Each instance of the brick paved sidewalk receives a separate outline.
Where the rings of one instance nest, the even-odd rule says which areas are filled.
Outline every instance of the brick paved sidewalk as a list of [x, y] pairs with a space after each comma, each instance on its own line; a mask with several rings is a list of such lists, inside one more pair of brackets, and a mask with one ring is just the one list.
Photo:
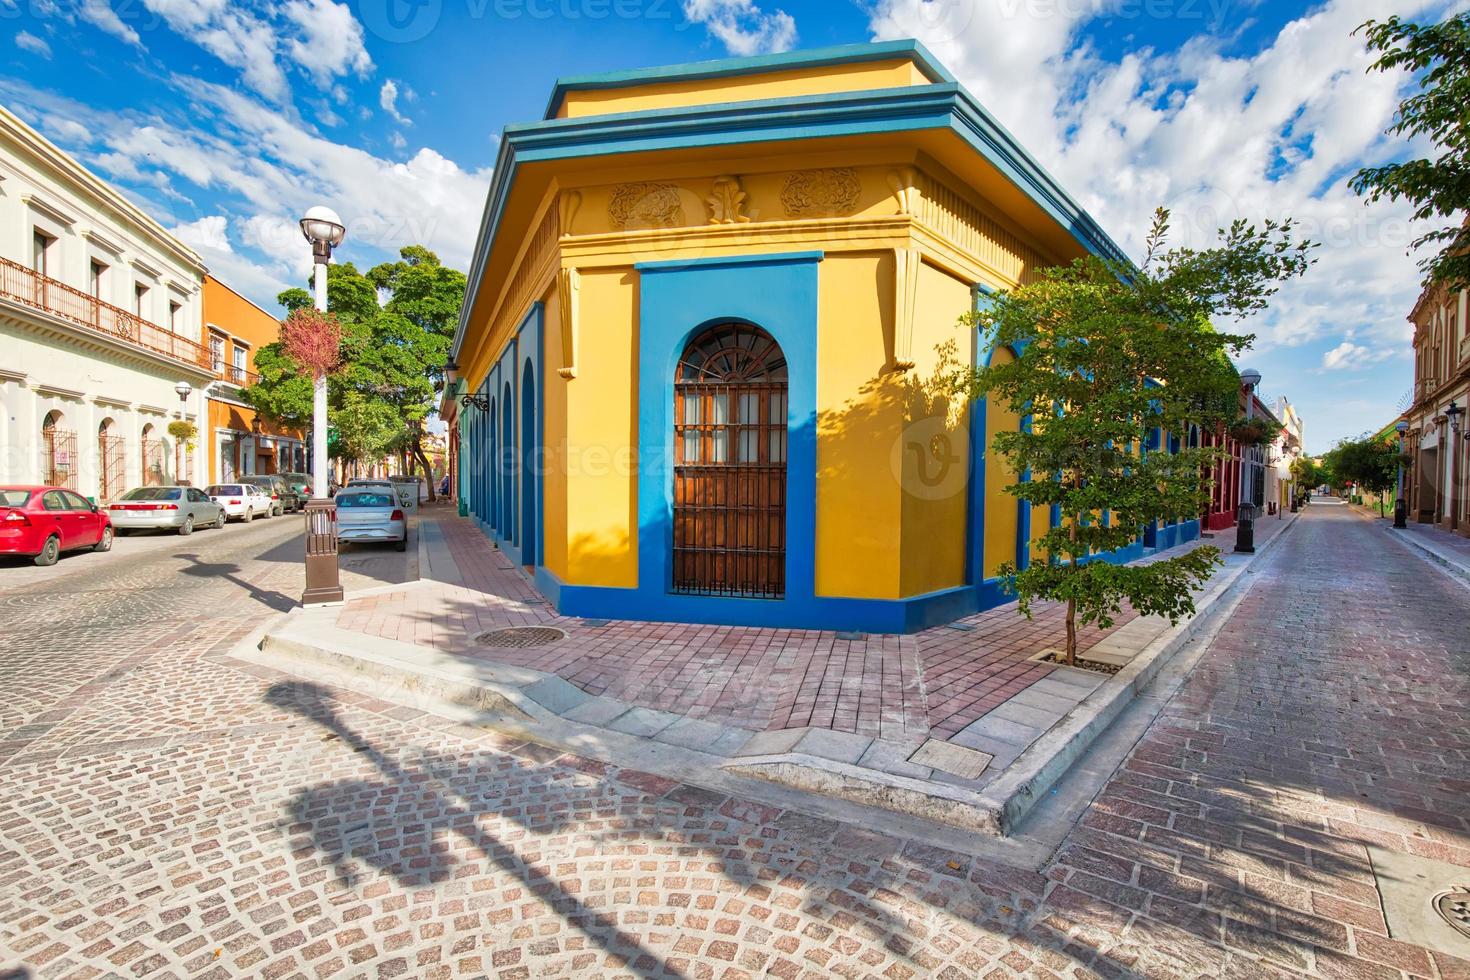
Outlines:
[[[485, 540], [469, 519], [427, 515], [457, 570], [457, 583], [350, 599], [336, 621], [343, 629], [557, 674], [592, 695], [615, 698], [655, 710], [762, 731], [812, 726], [883, 739], [950, 738], [1054, 671], [1055, 667], [1029, 659], [1062, 638], [1064, 611], [1059, 603], [1036, 603], [1031, 621], [1019, 616], [1014, 602], [914, 635], [866, 635], [844, 640], [835, 632], [617, 621], [586, 621], [557, 614], [523, 574]], [[545, 648], [487, 650], [473, 642], [484, 631], [522, 625], [552, 625], [568, 630], [567, 639]], [[1082, 655], [1137, 617], [1127, 609], [1110, 629], [1083, 627], [1078, 641]], [[1212, 544], [1228, 554], [1235, 545], [1233, 528], [1184, 547]], [[1257, 523], [1257, 542], [1264, 545], [1287, 521], [1267, 517]]]

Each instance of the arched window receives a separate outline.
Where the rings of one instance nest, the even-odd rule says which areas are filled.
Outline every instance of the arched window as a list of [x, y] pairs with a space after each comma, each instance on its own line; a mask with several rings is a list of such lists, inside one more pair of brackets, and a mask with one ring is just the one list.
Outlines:
[[98, 445], [100, 464], [99, 497], [105, 500], [121, 496], [126, 490], [126, 479], [125, 438], [119, 433], [113, 419], [109, 417], [103, 420], [98, 429]]
[[64, 417], [60, 411], [54, 409], [46, 415], [43, 421], [43, 465], [45, 484], [77, 490], [76, 432], [64, 427]]
[[166, 479], [166, 464], [164, 443], [158, 431], [152, 423], [144, 425], [141, 434], [142, 478], [145, 486], [159, 486], [164, 484]]
[[781, 348], [767, 332], [748, 323], [726, 322], [710, 326], [690, 341], [675, 367], [673, 591], [682, 593], [763, 598], [782, 598], [785, 582], [787, 419], [787, 366]]

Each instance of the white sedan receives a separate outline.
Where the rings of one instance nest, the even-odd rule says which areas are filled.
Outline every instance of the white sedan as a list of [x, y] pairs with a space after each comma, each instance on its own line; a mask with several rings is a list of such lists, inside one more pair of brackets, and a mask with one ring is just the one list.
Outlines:
[[405, 551], [407, 543], [407, 520], [395, 494], [390, 490], [367, 487], [347, 487], [338, 492], [334, 500], [337, 518], [337, 535], [339, 544], [379, 542], [393, 542], [397, 551]]
[[237, 519], [247, 523], [257, 516], [270, 517], [273, 505], [269, 492], [253, 484], [243, 483], [212, 485], [206, 489], [207, 495], [224, 509], [227, 519]]

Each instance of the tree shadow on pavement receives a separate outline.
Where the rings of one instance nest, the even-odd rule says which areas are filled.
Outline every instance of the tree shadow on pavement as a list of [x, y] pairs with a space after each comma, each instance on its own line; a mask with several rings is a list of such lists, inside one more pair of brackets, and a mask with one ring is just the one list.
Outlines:
[[[486, 861], [546, 907], [638, 975], [684, 976], [672, 938], [705, 934], [716, 941], [737, 939], [734, 933], [715, 935], [707, 924], [722, 914], [720, 902], [770, 903], [775, 915], [760, 926], [810, 936], [809, 927], [832, 933], [835, 924], [867, 948], [923, 973], [934, 952], [924, 940], [944, 921], [947, 934], [971, 936], [978, 947], [1008, 942], [1040, 904], [1040, 876], [821, 819], [733, 798], [534, 745], [512, 747], [489, 762], [483, 752], [461, 757], [427, 750], [386, 752], [343, 721], [333, 691], [306, 682], [279, 682], [266, 692], [267, 703], [306, 718], [371, 764], [376, 774], [311, 786], [292, 795], [281, 827], [323, 858], [345, 887], [365, 887], [369, 876], [389, 874], [404, 888], [418, 889], [461, 880]], [[662, 903], [666, 885], [638, 880], [673, 867], [688, 875], [683, 906], [649, 907], [648, 895], [657, 892]], [[668, 948], [657, 952], [639, 941], [636, 915], [666, 918]], [[582, 860], [598, 861], [600, 883], [581, 881], [564, 888], [562, 874]], [[511, 777], [507, 767], [524, 769], [527, 761], [558, 764], [531, 785]], [[557, 787], [586, 787], [579, 775], [597, 779], [599, 791], [558, 795]], [[506, 822], [515, 829], [495, 835], [485, 832], [485, 818]], [[504, 900], [505, 886], [484, 893], [486, 901]], [[700, 876], [729, 883], [698, 888]], [[573, 835], [571, 842], [545, 839], [559, 832]]]
[[182, 574], [202, 578], [218, 578], [229, 582], [246, 591], [250, 599], [277, 611], [287, 611], [299, 605], [297, 600], [278, 591], [262, 589], [240, 576], [241, 567], [232, 563], [212, 563], [203, 561], [197, 553], [183, 553], [173, 556], [190, 562], [181, 570]]

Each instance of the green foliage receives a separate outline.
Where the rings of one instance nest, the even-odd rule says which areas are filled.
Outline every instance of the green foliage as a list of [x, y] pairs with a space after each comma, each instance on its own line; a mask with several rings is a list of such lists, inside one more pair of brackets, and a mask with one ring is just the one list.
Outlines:
[[1296, 484], [1299, 492], [1304, 492], [1328, 482], [1328, 475], [1324, 467], [1318, 465], [1314, 459], [1306, 456], [1299, 456], [1291, 462], [1289, 469], [1293, 480]]
[[[1267, 222], [1261, 229], [1237, 221], [1211, 249], [1167, 248], [1168, 212], [1157, 212], [1143, 268], [1134, 268], [1092, 257], [1044, 271], [1035, 281], [995, 296], [991, 304], [968, 318], [980, 331], [980, 348], [1009, 347], [1015, 359], [962, 375], [970, 397], [989, 395], [1032, 422], [1020, 431], [998, 433], [990, 449], [1006, 457], [1013, 471], [1031, 476], [1005, 489], [1031, 505], [1059, 505], [1063, 520], [1037, 540], [1051, 560], [1004, 570], [1025, 614], [1037, 599], [1067, 602], [1067, 660], [1075, 659], [1077, 620], [1108, 626], [1124, 604], [1175, 619], [1194, 610], [1191, 589], [1202, 584], [1217, 560], [1217, 549], [1206, 547], [1146, 565], [1120, 566], [1088, 559], [1130, 545], [1146, 524], [1199, 514], [1207, 490], [1203, 480], [1216, 451], [1189, 446], [1189, 425], [1209, 427], [1234, 417], [1239, 380], [1228, 359], [1253, 338], [1216, 331], [1212, 319], [1244, 317], [1262, 309], [1281, 281], [1302, 274], [1310, 264], [1310, 243], [1295, 240], [1291, 223]], [[1178, 435], [1178, 453], [1145, 449], [1154, 433]]]
[[[428, 417], [443, 383], [442, 371], [458, 320], [465, 287], [465, 274], [442, 265], [434, 253], [421, 245], [402, 248], [399, 261], [379, 264], [364, 274], [351, 263], [328, 265], [328, 304], [342, 324], [342, 369], [329, 378], [330, 424], [341, 433], [336, 455], [353, 460], [375, 459], [406, 441], [411, 424]], [[255, 360], [260, 383], [246, 390], [246, 398], [267, 417], [296, 427], [310, 424], [312, 382], [277, 344], [262, 346]], [[312, 292], [294, 287], [276, 297], [289, 311], [313, 306]], [[409, 448], [426, 469], [428, 464], [414, 441]]]
[[167, 430], [169, 434], [177, 440], [191, 445], [198, 435], [198, 428], [194, 422], [186, 420], [173, 420], [168, 423]]
[[1378, 55], [1370, 70], [1383, 72], [1405, 70], [1415, 75], [1418, 91], [1402, 102], [1388, 133], [1403, 138], [1408, 145], [1432, 145], [1434, 154], [1362, 169], [1350, 180], [1351, 187], [1370, 201], [1405, 199], [1414, 206], [1414, 220], [1436, 225], [1411, 243], [1411, 251], [1428, 244], [1439, 248], [1421, 262], [1427, 284], [1435, 281], [1457, 289], [1470, 283], [1470, 228], [1462, 220], [1470, 204], [1470, 162], [1465, 154], [1470, 143], [1470, 49], [1470, 14], [1462, 12], [1439, 23], [1419, 24], [1391, 16], [1386, 21], [1370, 20], [1358, 29], [1365, 34], [1368, 49]]
[[1230, 425], [1229, 435], [1237, 441], [1247, 445], [1267, 445], [1275, 441], [1283, 428], [1280, 423], [1268, 417], [1257, 415], [1247, 418], [1242, 416]]
[[1377, 439], [1371, 436], [1364, 436], [1354, 440], [1342, 440], [1324, 455], [1324, 466], [1332, 474], [1334, 484], [1343, 487], [1352, 484], [1377, 494], [1382, 494], [1396, 487], [1399, 467], [1407, 458], [1398, 451], [1396, 440]]

